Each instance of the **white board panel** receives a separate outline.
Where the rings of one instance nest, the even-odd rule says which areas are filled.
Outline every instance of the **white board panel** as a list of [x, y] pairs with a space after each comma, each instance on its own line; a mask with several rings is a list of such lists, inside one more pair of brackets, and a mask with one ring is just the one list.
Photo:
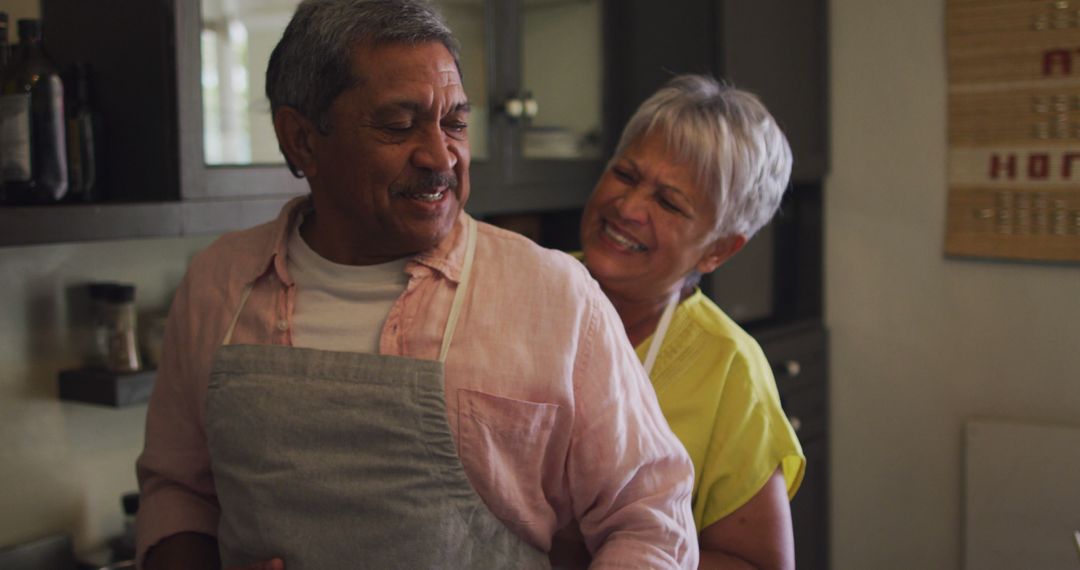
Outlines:
[[1080, 528], [1080, 426], [1062, 426], [983, 420], [975, 420], [967, 422], [965, 437], [965, 569], [970, 570], [1062, 569], [1080, 570], [1080, 558], [1074, 536], [1075, 531]]

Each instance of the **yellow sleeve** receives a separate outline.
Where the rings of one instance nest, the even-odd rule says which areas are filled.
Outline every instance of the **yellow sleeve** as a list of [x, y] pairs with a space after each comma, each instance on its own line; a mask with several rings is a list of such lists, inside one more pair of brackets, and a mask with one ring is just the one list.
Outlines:
[[714, 417], [708, 446], [698, 473], [697, 496], [693, 507], [696, 521], [700, 530], [733, 512], [757, 494], [778, 467], [783, 468], [790, 498], [794, 496], [801, 482], [805, 466], [805, 460], [800, 445], [781, 408], [771, 372], [763, 356], [739, 352], [734, 355], [727, 370], [722, 371], [726, 377], [714, 383], [722, 385], [718, 408]]
[[[703, 296], [698, 293], [681, 304], [662, 347], [651, 378], [662, 409], [673, 431], [690, 454], [695, 470], [693, 509], [695, 522], [699, 531], [736, 510], [758, 493], [777, 467], [782, 467], [790, 499], [799, 488], [805, 468], [805, 458], [797, 438], [781, 408], [771, 368], [756, 341]], [[652, 338], [636, 347], [639, 358], [644, 358]]]

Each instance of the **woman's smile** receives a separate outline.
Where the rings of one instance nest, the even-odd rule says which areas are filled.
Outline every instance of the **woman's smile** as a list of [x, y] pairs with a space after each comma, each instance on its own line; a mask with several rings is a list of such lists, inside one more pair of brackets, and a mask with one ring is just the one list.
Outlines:
[[630, 252], [645, 252], [648, 248], [634, 239], [633, 237], [628, 234], [623, 232], [607, 220], [602, 222], [602, 235], [615, 245]]

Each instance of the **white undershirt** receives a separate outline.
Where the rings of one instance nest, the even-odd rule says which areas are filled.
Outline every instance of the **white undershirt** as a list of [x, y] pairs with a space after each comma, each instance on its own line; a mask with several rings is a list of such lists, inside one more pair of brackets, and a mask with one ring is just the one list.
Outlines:
[[287, 247], [287, 270], [297, 285], [293, 318], [292, 341], [294, 346], [346, 352], [378, 353], [380, 333], [390, 309], [407, 285], [408, 276], [404, 271], [408, 257], [382, 264], [363, 266], [343, 265], [327, 260], [311, 249], [299, 233], [302, 217], [291, 232]]

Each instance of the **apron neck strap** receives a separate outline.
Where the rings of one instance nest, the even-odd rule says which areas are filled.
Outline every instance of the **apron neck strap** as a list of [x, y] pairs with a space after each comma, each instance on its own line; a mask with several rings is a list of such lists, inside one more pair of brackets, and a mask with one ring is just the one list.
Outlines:
[[[468, 287], [474, 258], [477, 235], [477, 229], [476, 222], [470, 217], [466, 217], [466, 225], [467, 239], [465, 257], [459, 281], [445, 330], [439, 357], [439, 362], [445, 362], [449, 351], [450, 346]], [[223, 345], [229, 345], [242, 310], [254, 286], [254, 281], [245, 286], [238, 306], [232, 318], [223, 341]]]
[[445, 362], [447, 357], [456, 326], [470, 281], [475, 251], [477, 232], [476, 222], [470, 217], [466, 217], [467, 242], [464, 262], [446, 326], [438, 361]]
[[222, 345], [229, 345], [242, 310], [254, 286], [254, 282], [253, 282], [246, 285], [241, 295], [239, 305], [234, 313], [229, 326], [227, 330]]
[[651, 372], [657, 358], [658, 354], [671, 322], [675, 310], [680, 300], [680, 296], [677, 291], [668, 302], [665, 308], [654, 334], [644, 363], [644, 367], [647, 375], [651, 375]]

